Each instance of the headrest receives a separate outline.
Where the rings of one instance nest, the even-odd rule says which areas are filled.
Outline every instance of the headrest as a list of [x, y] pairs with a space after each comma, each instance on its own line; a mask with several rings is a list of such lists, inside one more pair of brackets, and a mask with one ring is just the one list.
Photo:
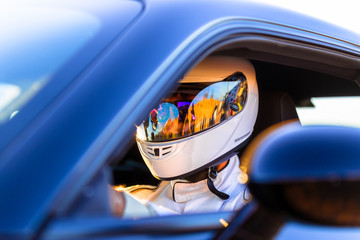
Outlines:
[[282, 122], [289, 120], [294, 119], [298, 120], [298, 116], [294, 102], [289, 94], [285, 92], [281, 91], [259, 90], [259, 107], [257, 119], [254, 129], [253, 136], [255, 136], [262, 131], [267, 128], [274, 124]]

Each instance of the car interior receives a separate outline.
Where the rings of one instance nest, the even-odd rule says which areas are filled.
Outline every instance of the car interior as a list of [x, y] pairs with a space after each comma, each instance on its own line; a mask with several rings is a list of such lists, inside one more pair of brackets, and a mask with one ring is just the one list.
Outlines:
[[[289, 41], [275, 42], [272, 38], [264, 41], [242, 41], [224, 45], [212, 51], [211, 55], [234, 56], [240, 56], [249, 59], [255, 67], [259, 90], [259, 110], [257, 119], [251, 139], [253, 139], [263, 131], [273, 125], [290, 120], [300, 120], [295, 107], [313, 107], [311, 97], [344, 96], [360, 96], [360, 76], [358, 68], [359, 64], [358, 60], [350, 55], [332, 51], [324, 51], [320, 48], [299, 43], [295, 44]], [[135, 136], [133, 136], [132, 143], [126, 155], [115, 155], [111, 162], [112, 178], [111, 184], [115, 189], [139, 184], [156, 186], [160, 181], [153, 177], [143, 161], [136, 145]], [[238, 155], [241, 159], [242, 150]]]

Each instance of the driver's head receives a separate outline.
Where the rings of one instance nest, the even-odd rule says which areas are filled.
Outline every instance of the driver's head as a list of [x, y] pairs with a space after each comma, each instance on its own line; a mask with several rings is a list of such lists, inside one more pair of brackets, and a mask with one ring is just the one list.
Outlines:
[[178, 88], [162, 99], [158, 107], [152, 110], [148, 116], [137, 129], [137, 143], [143, 159], [154, 176], [160, 179], [165, 180], [184, 178], [211, 166], [216, 165], [227, 160], [239, 150], [252, 133], [258, 110], [258, 92], [254, 69], [251, 63], [245, 59], [234, 57], [215, 56], [207, 58], [199, 64], [182, 79]]

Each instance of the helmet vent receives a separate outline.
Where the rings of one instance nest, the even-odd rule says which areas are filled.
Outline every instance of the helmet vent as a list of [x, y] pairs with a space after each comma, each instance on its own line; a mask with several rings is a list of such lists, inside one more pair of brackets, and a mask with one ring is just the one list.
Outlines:
[[154, 153], [156, 157], [159, 157], [160, 151], [160, 149], [158, 148], [154, 148]]
[[166, 147], [161, 147], [163, 148], [155, 147], [147, 147], [146, 150], [147, 150], [146, 153], [153, 158], [159, 159], [160, 158], [171, 153], [173, 149], [173, 147], [172, 146], [168, 146]]
[[163, 156], [169, 154], [171, 152], [165, 152], [164, 151]]

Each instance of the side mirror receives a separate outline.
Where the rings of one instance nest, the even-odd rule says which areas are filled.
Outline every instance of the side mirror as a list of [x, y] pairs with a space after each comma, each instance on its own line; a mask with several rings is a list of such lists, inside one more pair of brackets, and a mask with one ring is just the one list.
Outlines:
[[249, 189], [258, 201], [269, 208], [289, 215], [298, 219], [324, 224], [351, 226], [360, 225], [360, 129], [347, 127], [331, 126], [311, 126], [303, 127], [296, 125], [287, 125], [273, 132], [264, 139], [253, 154], [252, 160], [249, 167]]

